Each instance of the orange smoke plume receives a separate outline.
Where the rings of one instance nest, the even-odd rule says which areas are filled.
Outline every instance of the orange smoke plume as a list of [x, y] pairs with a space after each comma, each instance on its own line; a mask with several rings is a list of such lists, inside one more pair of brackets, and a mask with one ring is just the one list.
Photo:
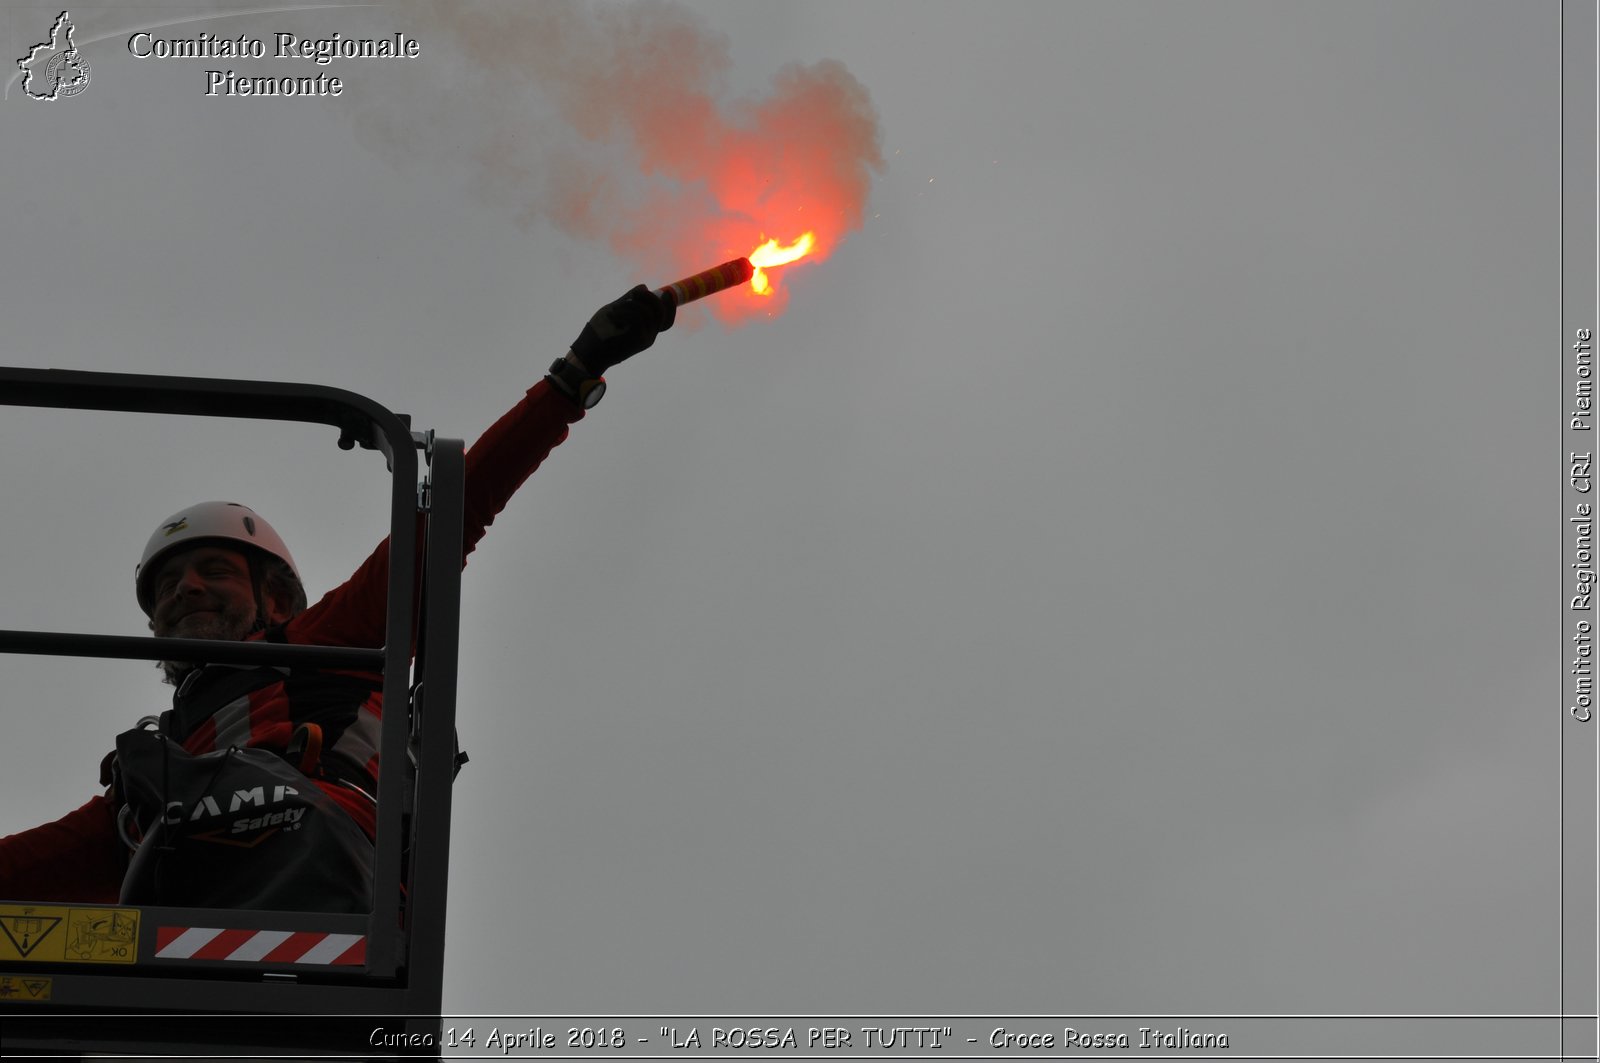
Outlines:
[[[431, 5], [416, 9], [426, 28], [463, 49], [460, 79], [482, 79], [481, 91], [469, 85], [473, 106], [456, 113], [445, 137], [454, 159], [471, 158], [476, 189], [512, 208], [524, 224], [545, 219], [573, 237], [603, 240], [645, 279], [677, 276], [703, 262], [748, 255], [760, 271], [751, 286], [705, 301], [715, 315], [727, 321], [781, 312], [797, 270], [826, 259], [849, 234], [862, 227], [872, 176], [883, 167], [877, 116], [867, 91], [841, 63], [830, 60], [778, 69], [760, 94], [736, 96], [725, 87], [732, 65], [729, 42], [696, 14], [670, 1], [599, 6], [557, 0], [534, 3]], [[370, 124], [366, 134], [404, 154], [407, 125], [440, 106], [423, 101], [403, 118]], [[804, 239], [809, 247], [793, 266], [759, 262], [762, 246], [791, 247]]]

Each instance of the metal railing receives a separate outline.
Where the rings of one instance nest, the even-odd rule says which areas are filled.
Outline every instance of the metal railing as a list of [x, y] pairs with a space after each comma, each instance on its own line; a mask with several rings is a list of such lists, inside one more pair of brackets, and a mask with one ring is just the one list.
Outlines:
[[[451, 792], [457, 757], [454, 728], [465, 462], [461, 441], [413, 433], [407, 420], [359, 394], [313, 385], [0, 367], [0, 405], [324, 423], [337, 429], [339, 447], [361, 446], [383, 452], [392, 475], [385, 645], [379, 649], [0, 630], [0, 652], [381, 671], [384, 709], [381, 720], [373, 910], [366, 915], [140, 907], [137, 963], [89, 966], [51, 962], [1, 965], [47, 983], [49, 1004], [0, 1000], [0, 1048], [174, 1053], [324, 1049], [333, 1016], [392, 1016], [388, 1026], [412, 1032], [437, 1032], [441, 999]], [[365, 957], [340, 967], [202, 960], [177, 961], [156, 957], [158, 929], [184, 926], [281, 935], [287, 932], [365, 937]], [[228, 1015], [323, 1016], [327, 1022], [207, 1023], [206, 1018]], [[52, 904], [48, 898], [0, 898], [0, 912], [20, 903]], [[428, 467], [426, 490], [419, 490], [417, 452], [421, 449]]]

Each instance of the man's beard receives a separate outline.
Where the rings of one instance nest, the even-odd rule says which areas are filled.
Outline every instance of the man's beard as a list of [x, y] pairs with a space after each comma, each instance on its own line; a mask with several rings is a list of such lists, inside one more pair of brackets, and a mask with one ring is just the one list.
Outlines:
[[[154, 634], [159, 637], [233, 641], [242, 640], [255, 629], [256, 611], [253, 603], [249, 606], [219, 611], [200, 611], [187, 614], [171, 624], [157, 623], [152, 625]], [[177, 685], [191, 671], [200, 666], [198, 662], [178, 661], [159, 661], [158, 666], [163, 672], [167, 682]]]

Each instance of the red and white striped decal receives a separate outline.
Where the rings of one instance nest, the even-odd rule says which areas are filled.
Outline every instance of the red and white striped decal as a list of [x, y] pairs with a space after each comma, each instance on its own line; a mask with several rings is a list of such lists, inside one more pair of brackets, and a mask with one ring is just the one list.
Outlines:
[[332, 966], [363, 966], [365, 962], [365, 935], [315, 932], [158, 926], [154, 959], [214, 960]]

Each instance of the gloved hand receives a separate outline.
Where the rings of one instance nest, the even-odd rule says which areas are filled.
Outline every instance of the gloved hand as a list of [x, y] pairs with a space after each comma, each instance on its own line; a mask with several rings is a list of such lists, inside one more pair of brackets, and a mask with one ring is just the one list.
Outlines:
[[597, 311], [571, 346], [572, 353], [590, 373], [599, 377], [612, 367], [653, 345], [657, 335], [674, 324], [676, 306], [672, 300], [659, 298], [641, 283], [615, 301]]

